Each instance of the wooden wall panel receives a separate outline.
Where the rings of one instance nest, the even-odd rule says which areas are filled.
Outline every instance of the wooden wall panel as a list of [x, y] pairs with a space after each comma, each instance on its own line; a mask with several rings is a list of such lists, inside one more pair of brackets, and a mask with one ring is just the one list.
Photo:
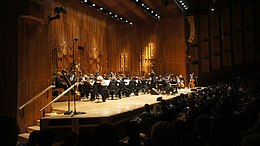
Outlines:
[[[97, 18], [90, 14], [88, 15], [86, 11], [82, 11], [82, 9], [77, 9], [65, 3], [66, 8], [70, 15], [62, 15], [61, 19], [51, 21], [52, 27], [52, 38], [53, 48], [58, 48], [58, 62], [57, 71], [61, 71], [62, 69], [71, 70], [70, 68], [73, 66], [73, 47], [74, 49], [74, 62], [79, 63], [80, 65], [80, 69], [86, 74], [90, 73], [94, 73], [97, 71], [104, 72], [108, 71], [108, 48], [106, 36], [107, 32], [107, 26], [105, 21]], [[74, 38], [78, 38], [78, 41], [74, 41]], [[82, 47], [84, 49], [78, 49], [78, 47]], [[54, 4], [55, 7], [58, 4]]]
[[[48, 36], [49, 32], [49, 25], [43, 21], [38, 20], [33, 17], [24, 16], [20, 18], [19, 29], [19, 38], [18, 75], [18, 97], [17, 106], [20, 106], [28, 101], [52, 84], [51, 79], [51, 60], [50, 55], [51, 50]], [[43, 115], [39, 111], [42, 107], [52, 100], [51, 96], [51, 92], [45, 94], [24, 109], [24, 112], [20, 111], [22, 114], [18, 116], [18, 117], [23, 132], [27, 126], [35, 124], [37, 118], [38, 120]], [[50, 112], [50, 106], [47, 110], [49, 109]]]
[[217, 70], [221, 69], [220, 60], [220, 50], [219, 50], [220, 48], [219, 43], [220, 43], [218, 39], [212, 39], [211, 42], [211, 62], [212, 70]]
[[201, 36], [200, 41], [201, 39], [200, 45], [201, 43], [200, 49], [201, 47], [201, 72], [204, 73], [208, 73], [210, 70], [210, 62], [209, 45], [209, 34], [208, 30], [209, 26], [209, 22], [208, 24], [209, 19], [208, 15], [203, 15], [201, 16], [200, 17], [200, 24]]
[[178, 17], [180, 18], [176, 17], [175, 19], [172, 19], [164, 21], [162, 26], [159, 27], [163, 29], [163, 30], [161, 38], [160, 46], [159, 50], [163, 52], [163, 55], [160, 57], [164, 65], [163, 70], [166, 71], [171, 71], [175, 74], [181, 74], [186, 77], [186, 68], [185, 59], [186, 55], [185, 54], [184, 25], [184, 18], [181, 16]]
[[215, 39], [219, 38], [219, 15], [215, 14], [216, 15], [210, 15], [210, 26], [211, 38]]
[[222, 18], [223, 16], [222, 21], [223, 19], [222, 24], [222, 28], [223, 30], [222, 31], [223, 35], [230, 35], [230, 31], [231, 33], [230, 28], [230, 9], [225, 9], [225, 11], [223, 13]]
[[243, 49], [242, 40], [243, 42], [242, 37], [242, 33], [238, 32], [234, 34], [233, 43], [234, 41], [233, 45], [234, 43], [233, 48], [234, 65], [235, 64], [239, 64], [243, 63]]
[[202, 73], [206, 73], [210, 72], [210, 60], [209, 47], [208, 42], [201, 42], [201, 54], [202, 58], [201, 69]]
[[210, 15], [210, 30], [211, 34], [210, 38], [211, 46], [210, 45], [211, 64], [212, 70], [219, 70], [221, 66], [220, 65], [220, 43], [219, 38], [220, 36], [219, 31], [220, 33], [219, 28], [219, 15]]
[[199, 64], [200, 66], [199, 61], [199, 50], [197, 49], [200, 49], [196, 46], [191, 46], [189, 50], [190, 54], [192, 54], [190, 57], [190, 73], [194, 73], [197, 77], [199, 74]]
[[230, 22], [231, 18], [230, 17], [230, 9], [228, 8], [226, 8], [222, 15], [222, 37], [221, 35], [222, 39], [222, 62], [223, 67], [228, 67], [232, 66], [232, 53], [231, 49], [232, 51], [231, 44], [231, 32], [230, 27], [231, 29]]
[[[17, 57], [18, 51], [17, 47], [18, 45], [18, 35], [17, 37], [18, 32], [17, 21], [18, 23], [17, 17], [13, 16], [14, 17], [8, 17], [8, 15], [5, 15], [0, 19], [5, 20], [0, 22], [0, 26], [1, 36], [0, 34], [1, 44], [0, 59], [1, 63], [0, 65], [1, 69], [0, 76], [0, 82], [1, 80], [0, 89], [1, 93], [0, 100], [1, 100], [0, 107], [0, 115], [6, 115], [14, 117], [16, 117], [17, 112], [16, 108], [17, 104], [17, 65], [18, 61]], [[14, 10], [10, 12], [9, 6], [3, 10], [6, 10], [4, 14], [12, 15], [9, 13], [17, 13], [18, 9]], [[7, 1], [9, 2], [11, 6], [12, 1]]]
[[232, 21], [232, 26], [235, 31], [241, 31], [242, 27], [242, 23], [241, 19], [242, 21], [241, 16], [242, 16], [241, 7], [241, 3], [239, 2], [235, 3], [234, 2], [232, 12], [233, 16], [232, 19], [233, 23]]
[[223, 46], [222, 51], [223, 65], [224, 67], [228, 67], [232, 66], [231, 46], [231, 38], [228, 34], [226, 37], [225, 35], [222, 41], [222, 48]]
[[253, 39], [254, 33], [253, 29], [254, 25], [254, 13], [252, 8], [254, 4], [252, 2], [250, 3], [244, 3], [244, 27], [243, 29], [245, 30], [244, 37], [244, 55], [245, 61], [250, 62], [252, 62], [254, 59], [255, 58], [251, 56], [254, 56], [254, 37]]
[[201, 36], [201, 40], [204, 41], [209, 39], [209, 38], [208, 34], [209, 36], [208, 30], [208, 16], [206, 15], [204, 15], [200, 17], [200, 22], [201, 26], [200, 24]]

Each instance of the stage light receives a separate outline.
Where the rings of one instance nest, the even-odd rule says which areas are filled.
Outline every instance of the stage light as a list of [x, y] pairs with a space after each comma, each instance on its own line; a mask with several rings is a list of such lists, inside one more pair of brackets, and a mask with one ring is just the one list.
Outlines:
[[152, 10], [153, 9], [146, 4], [140, 0], [136, 1], [138, 0], [130, 0], [133, 2], [139, 7], [149, 14], [153, 17], [158, 20], [158, 17], [153, 15], [153, 13], [156, 11]]
[[[97, 10], [106, 14], [107, 15], [109, 15], [113, 18], [117, 20], [122, 22], [123, 23], [128, 22], [127, 20], [122, 17], [121, 17], [118, 15], [106, 9], [105, 8], [98, 5], [94, 3], [90, 0], [84, 0], [85, 4], [89, 6], [89, 7], [93, 7]], [[82, 3], [84, 1], [82, 0], [78, 0]]]
[[56, 19], [60, 19], [60, 13], [67, 14], [67, 11], [64, 7], [60, 6], [59, 7], [55, 7], [54, 10], [55, 16], [48, 16], [49, 21], [55, 20]]

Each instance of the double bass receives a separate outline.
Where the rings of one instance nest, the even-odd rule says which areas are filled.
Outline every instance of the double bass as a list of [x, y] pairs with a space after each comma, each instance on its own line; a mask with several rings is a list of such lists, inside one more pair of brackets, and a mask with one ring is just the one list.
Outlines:
[[191, 75], [190, 73], [190, 78], [188, 86], [189, 88], [194, 89], [195, 88], [195, 84], [194, 73], [192, 73]]

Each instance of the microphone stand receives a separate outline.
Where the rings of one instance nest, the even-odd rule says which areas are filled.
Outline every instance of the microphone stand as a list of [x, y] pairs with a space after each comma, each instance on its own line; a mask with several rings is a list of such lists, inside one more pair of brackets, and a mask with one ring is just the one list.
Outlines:
[[[77, 42], [78, 40], [77, 36], [76, 38], [73, 39], [73, 63], [72, 65], [74, 66], [72, 66], [74, 69], [74, 78], [76, 78], [76, 82], [78, 82], [77, 79], [78, 79], [78, 75], [76, 75], [76, 71], [78, 73], [76, 70], [76, 68], [75, 64], [76, 66], [75, 61], [75, 43], [74, 42]], [[78, 87], [78, 83], [74, 90], [75, 91], [74, 94], [74, 109], [73, 113], [71, 117], [73, 117], [74, 115], [87, 114], [84, 112], [77, 112], [76, 109], [76, 90], [77, 92], [76, 88]]]

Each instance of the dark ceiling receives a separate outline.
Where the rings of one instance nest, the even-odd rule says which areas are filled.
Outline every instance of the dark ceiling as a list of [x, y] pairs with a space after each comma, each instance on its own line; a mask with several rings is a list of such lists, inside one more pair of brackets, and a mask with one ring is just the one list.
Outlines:
[[[156, 20], [154, 17], [145, 11], [133, 2], [130, 0], [93, 0], [98, 4], [118, 14], [119, 15], [132, 21], [139, 22], [151, 22]], [[181, 11], [176, 4], [174, 4], [173, 0], [171, 2], [167, 7], [160, 1], [162, 0], [142, 0], [143, 2], [160, 15], [162, 20], [163, 19], [168, 18], [172, 16], [177, 12], [181, 12]]]
[[[150, 14], [145, 11], [133, 2], [134, 1], [128, 0], [89, 0], [92, 2], [118, 15], [134, 23], [150, 23], [158, 20], [156, 19]], [[138, 0], [143, 2], [160, 15], [160, 19], [166, 19], [173, 16], [177, 13], [179, 14], [183, 12], [181, 10], [174, 2], [174, 0], [170, 0], [168, 5], [166, 7], [162, 2], [162, 0]], [[65, 0], [61, 1], [57, 0], [55, 1], [63, 5], [66, 3], [65, 8], [67, 4], [83, 10], [87, 8], [88, 9], [87, 11], [93, 13], [91, 14], [96, 13], [96, 15], [109, 19], [113, 20], [113, 18], [108, 16], [106, 16], [106, 14], [99, 11], [98, 11], [92, 7], [91, 8], [80, 1], [82, 0]]]
[[[176, 3], [175, 1], [182, 1], [180, 0], [137, 0], [143, 2], [160, 15], [160, 19], [165, 19], [170, 18], [176, 15], [185, 14], [199, 13], [204, 14], [208, 12], [209, 8], [209, 2], [213, 2], [223, 7], [223, 2], [225, 2], [228, 0], [181, 0], [184, 2], [188, 5], [189, 9], [188, 10], [184, 10], [179, 7]], [[158, 20], [154, 18], [151, 14], [147, 13], [144, 9], [140, 8], [136, 3], [131, 0], [87, 0], [92, 2], [99, 6], [116, 14], [119, 16], [124, 18], [134, 23], [151, 23]], [[88, 7], [88, 10], [100, 16], [104, 16], [105, 19], [109, 20], [113, 20], [113, 18], [106, 15], [106, 14], [96, 10], [95, 8], [91, 7], [91, 8], [83, 3], [85, 0], [61, 0], [62, 3], [66, 3], [74, 6], [78, 8], [85, 9]], [[168, 2], [166, 6], [165, 2]]]

